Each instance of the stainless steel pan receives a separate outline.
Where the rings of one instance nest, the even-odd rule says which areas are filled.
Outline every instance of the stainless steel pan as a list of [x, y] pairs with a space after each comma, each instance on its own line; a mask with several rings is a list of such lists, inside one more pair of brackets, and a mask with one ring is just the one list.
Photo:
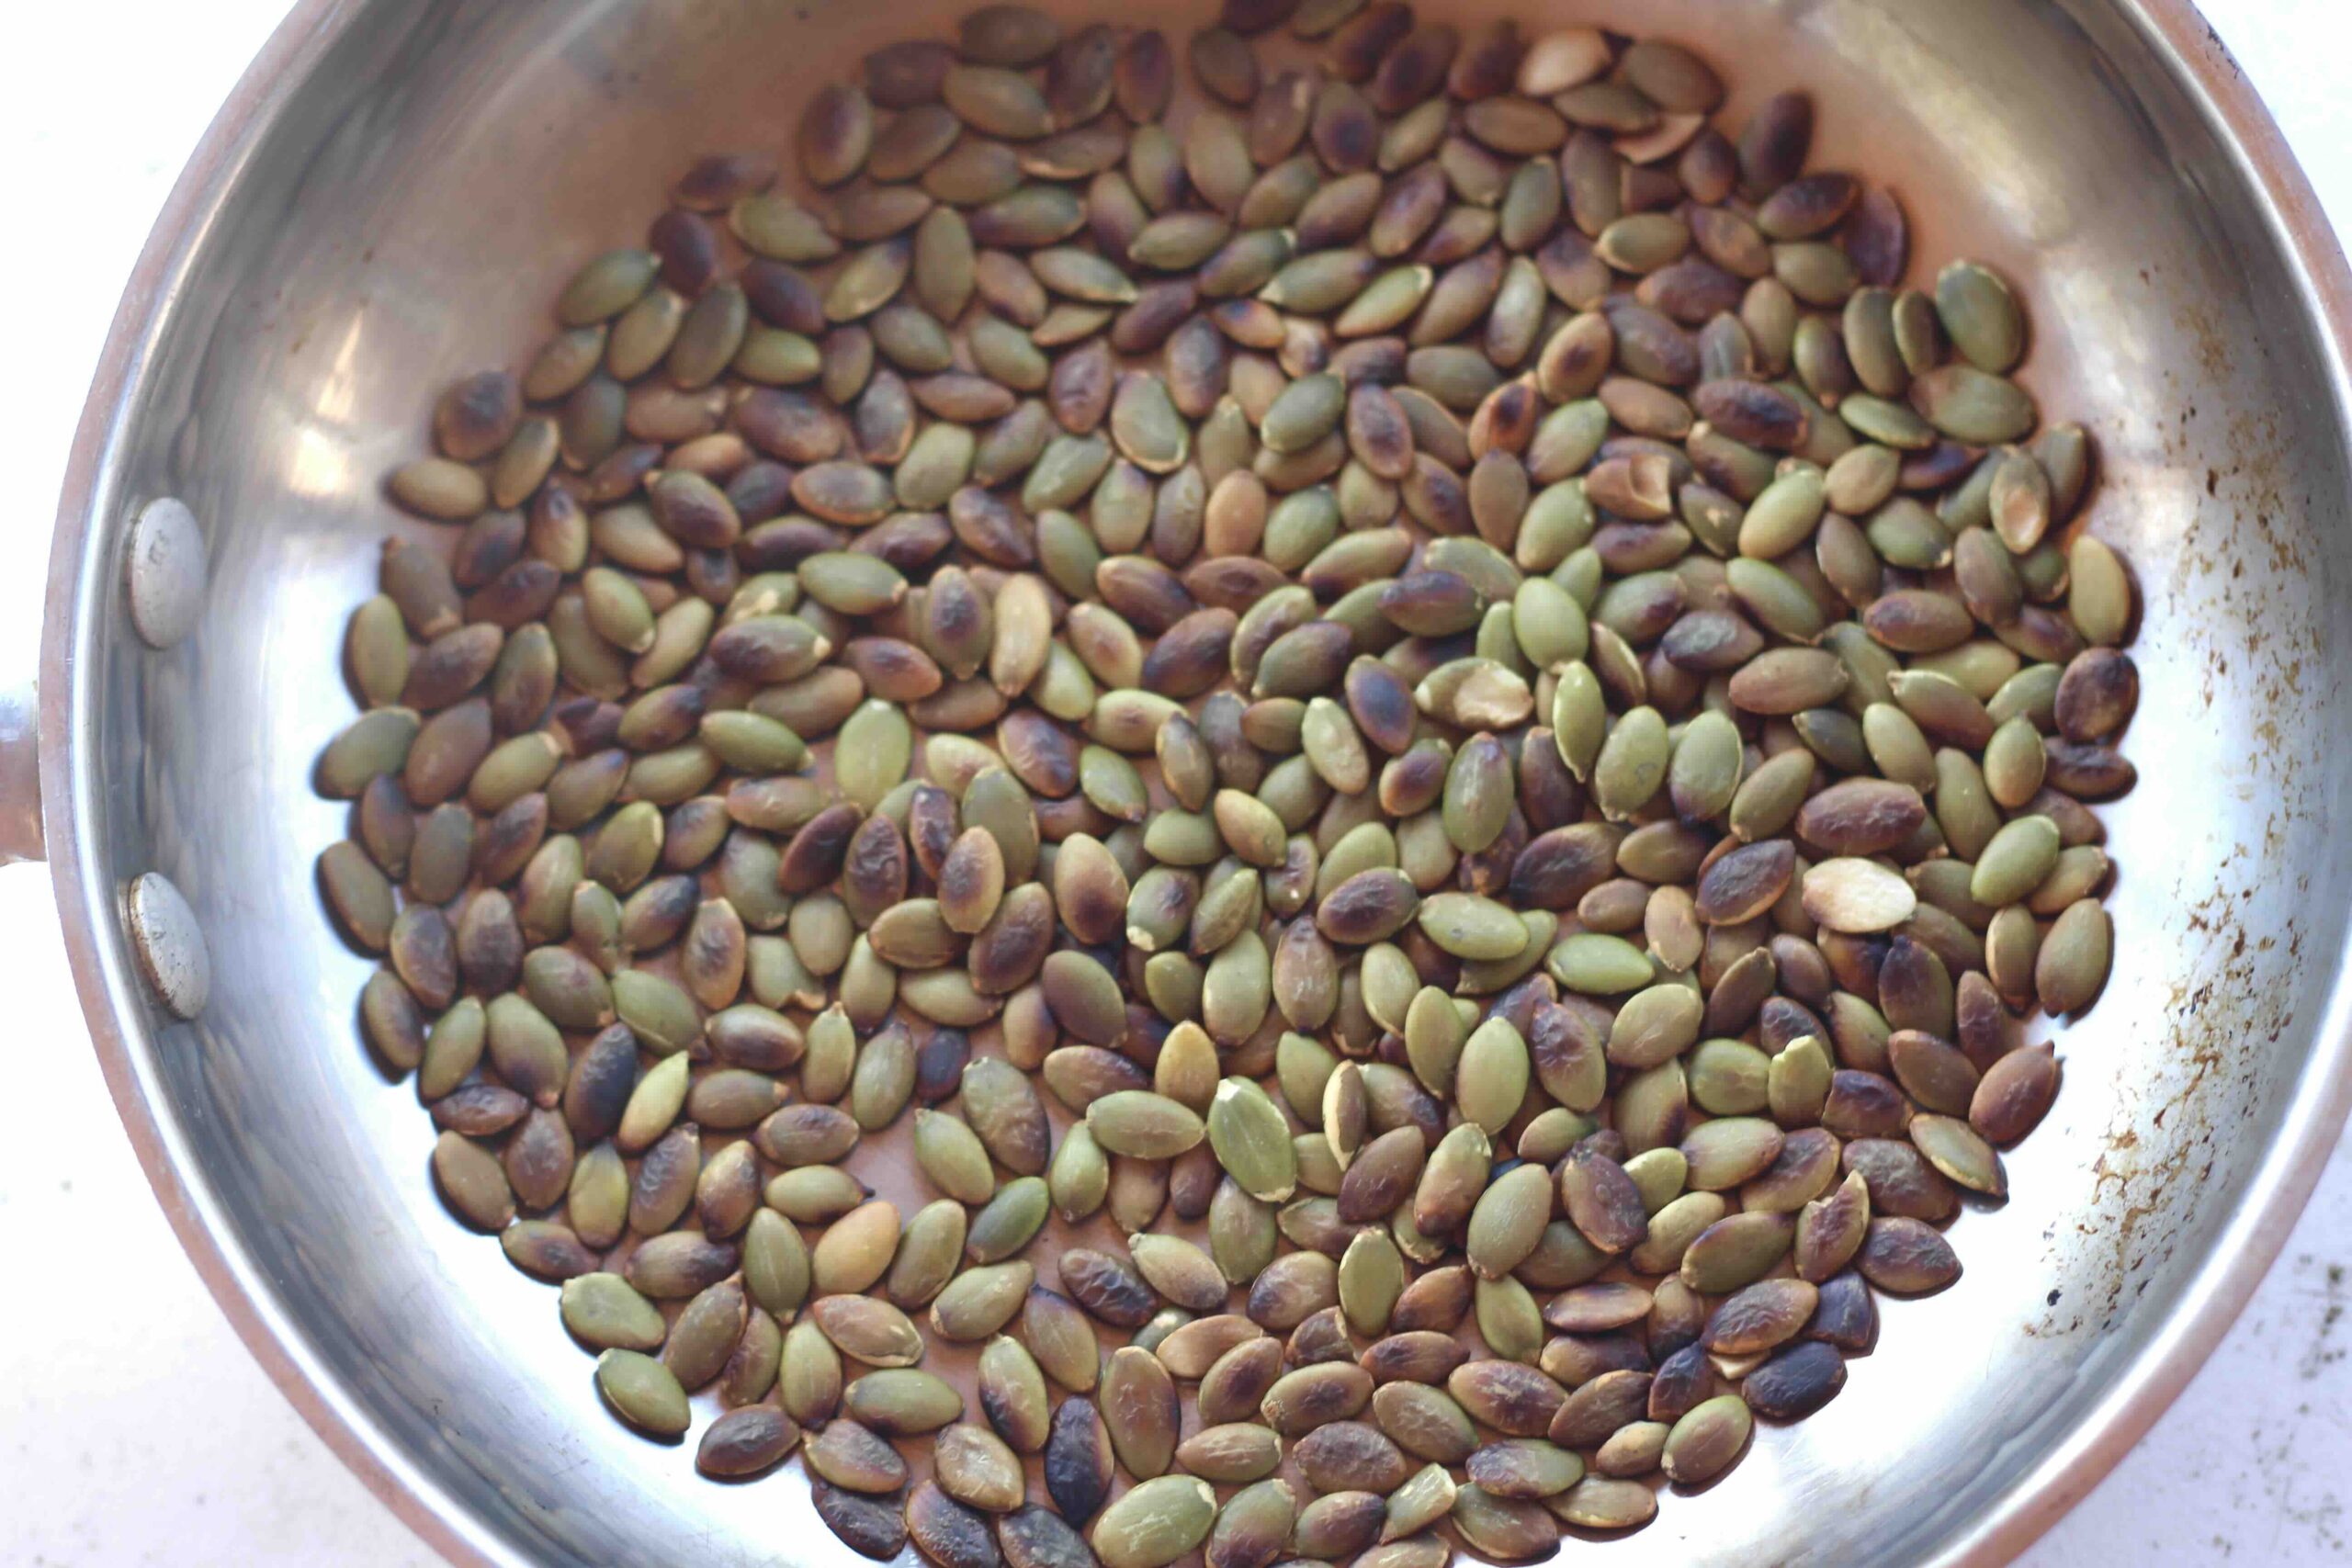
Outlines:
[[[933, 22], [930, 5], [805, 0], [305, 0], [246, 75], [178, 186], [128, 290], [81, 425], [54, 543], [38, 706], [0, 707], [0, 847], [50, 857], [76, 983], [123, 1119], [179, 1235], [256, 1355], [327, 1439], [413, 1527], [457, 1561], [752, 1563], [840, 1559], [794, 1479], [718, 1489], [606, 1418], [543, 1290], [446, 1217], [428, 1185], [424, 1112], [370, 1066], [352, 1023], [364, 963], [332, 941], [316, 910], [311, 862], [342, 819], [307, 784], [316, 750], [349, 713], [335, 651], [345, 609], [369, 590], [387, 510], [376, 477], [418, 444], [429, 393], [458, 372], [526, 354], [570, 265], [637, 233], [662, 181], [703, 148], [786, 144], [804, 92], [865, 48]], [[2117, 980], [2091, 1017], [2059, 1038], [2067, 1080], [2053, 1116], [2010, 1162], [2014, 1198], [1958, 1225], [1967, 1276], [1944, 1296], [1889, 1310], [1880, 1348], [1820, 1417], [1769, 1435], [1724, 1484], [1672, 1504], [1625, 1554], [1701, 1563], [2001, 1562], [2091, 1486], [2169, 1402], [2240, 1309], [2302, 1205], [2352, 1098], [2352, 1002], [2346, 990], [2352, 795], [2352, 277], [2271, 124], [2219, 44], [2183, 0], [1582, 0], [1562, 20], [1619, 19], [1701, 45], [1751, 95], [1807, 84], [1822, 101], [1821, 161], [1894, 181], [1915, 216], [1921, 257], [1982, 254], [2021, 279], [2041, 334], [2028, 372], [2044, 404], [2089, 422], [2105, 468], [2092, 525], [2136, 563], [2146, 598], [2138, 790], [2109, 814], [2120, 856]], [[1184, 29], [1205, 0], [1181, 0], [1152, 19]], [[1503, 0], [1459, 0], [1465, 22]]]

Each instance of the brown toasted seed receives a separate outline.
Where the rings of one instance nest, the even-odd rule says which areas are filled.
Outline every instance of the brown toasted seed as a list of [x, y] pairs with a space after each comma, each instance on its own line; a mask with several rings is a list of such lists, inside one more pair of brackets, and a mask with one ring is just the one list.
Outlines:
[[1118, 1326], [1137, 1327], [1149, 1319], [1157, 1303], [1149, 1286], [1129, 1265], [1106, 1254], [1089, 1248], [1072, 1248], [1062, 1253], [1057, 1260], [1060, 1280], [1072, 1298], [1091, 1315]]
[[1640, 1243], [1646, 1231], [1645, 1211], [1639, 1193], [1620, 1164], [1593, 1149], [1581, 1148], [1572, 1153], [1558, 1173], [1561, 1199], [1570, 1220], [1586, 1238], [1606, 1252], [1623, 1252]]
[[1154, 1352], [1174, 1376], [1189, 1381], [1201, 1379], [1232, 1348], [1262, 1338], [1261, 1330], [1240, 1315], [1222, 1313], [1192, 1320], [1178, 1326], [1154, 1348]]
[[803, 1444], [804, 1460], [820, 1479], [844, 1490], [868, 1495], [894, 1492], [905, 1484], [909, 1472], [906, 1461], [887, 1441], [854, 1420], [844, 1417], [830, 1420]]
[[840, 1540], [865, 1557], [879, 1562], [889, 1562], [903, 1552], [910, 1533], [899, 1506], [863, 1495], [820, 1478], [812, 1482], [811, 1495], [816, 1512]]
[[2053, 738], [2045, 742], [2048, 759], [2045, 781], [2049, 787], [2078, 800], [2106, 800], [2131, 788], [2136, 776], [2132, 764], [2106, 745], [2080, 743]]
[[1034, 141], [1052, 130], [1052, 114], [1038, 88], [1017, 71], [983, 63], [960, 63], [948, 69], [942, 85], [943, 98], [948, 107], [973, 130], [1010, 141]]
[[1321, 901], [1316, 915], [1317, 928], [1333, 942], [1357, 946], [1384, 940], [1402, 929], [1419, 907], [1419, 892], [1409, 878], [1396, 870], [1374, 868], [1352, 875]]
[[1820, 1409], [1842, 1388], [1846, 1375], [1845, 1363], [1837, 1348], [1826, 1343], [1809, 1341], [1783, 1349], [1745, 1379], [1743, 1394], [1753, 1412], [1773, 1421], [1797, 1420]]
[[693, 1392], [712, 1382], [720, 1373], [741, 1335], [748, 1307], [742, 1286], [725, 1280], [695, 1295], [673, 1323], [662, 1354], [663, 1362], [685, 1391]]
[[1048, 1405], [1045, 1382], [1036, 1362], [1018, 1340], [1001, 1335], [989, 1341], [979, 1355], [977, 1390], [983, 1413], [999, 1436], [1022, 1454], [1037, 1452], [1045, 1446], [1048, 1432]]
[[956, 57], [953, 50], [945, 44], [925, 40], [910, 40], [886, 45], [867, 56], [865, 62], [866, 89], [876, 102], [888, 108], [903, 109], [935, 100], [944, 74]]
[[1827, 788], [1807, 801], [1797, 816], [1797, 831], [1809, 842], [1832, 855], [1870, 855], [1891, 851], [1907, 840], [1926, 818], [1927, 809], [1917, 790], [1908, 784], [1871, 779], [1849, 779]]
[[799, 149], [804, 172], [819, 186], [831, 186], [849, 180], [864, 164], [874, 141], [874, 118], [871, 103], [862, 89], [845, 83], [830, 83], [812, 98], [800, 124]]
[[1292, 1538], [1293, 1550], [1315, 1558], [1334, 1560], [1352, 1557], [1373, 1544], [1385, 1517], [1385, 1503], [1375, 1493], [1353, 1490], [1324, 1495], [1301, 1509]]
[[1051, 17], [1033, 7], [1016, 3], [994, 3], [982, 6], [965, 15], [959, 25], [957, 47], [964, 59], [989, 64], [1017, 67], [1035, 64], [1055, 50], [1061, 38], [1061, 28]]
[[1245, 1488], [1226, 1502], [1206, 1541], [1203, 1554], [1209, 1568], [1268, 1568], [1280, 1555], [1292, 1536], [1297, 1514], [1295, 1498], [1287, 1481], [1267, 1480]]
[[1063, 1517], [1080, 1524], [1092, 1517], [1106, 1498], [1113, 1476], [1114, 1452], [1097, 1408], [1089, 1398], [1076, 1396], [1064, 1400], [1056, 1412], [1045, 1452], [1045, 1480], [1049, 1497]]
[[999, 1547], [1011, 1568], [1091, 1568], [1097, 1560], [1080, 1535], [1051, 1510], [1033, 1505], [1025, 1505], [1000, 1517], [995, 1524]]
[[1203, 1423], [1212, 1425], [1253, 1418], [1263, 1398], [1283, 1371], [1281, 1342], [1261, 1335], [1235, 1346], [1218, 1358], [1201, 1377], [1197, 1404]]
[[1510, 1437], [1541, 1437], [1552, 1425], [1568, 1395], [1556, 1382], [1533, 1367], [1501, 1360], [1473, 1360], [1449, 1374], [1445, 1389], [1462, 1409], [1479, 1421]]
[[1812, 1316], [1820, 1296], [1815, 1287], [1802, 1280], [1766, 1280], [1748, 1287], [1727, 1299], [1710, 1319], [1702, 1342], [1710, 1352], [1736, 1356], [1752, 1355], [1771, 1349], [1795, 1337]]
[[1237, 33], [1218, 26], [1196, 31], [1188, 47], [1188, 58], [1194, 75], [1207, 92], [1231, 105], [1247, 107], [1258, 93], [1259, 64], [1250, 44]]
[[1855, 1262], [1864, 1277], [1880, 1289], [1897, 1294], [1922, 1294], [1942, 1290], [1960, 1276], [1960, 1261], [1942, 1235], [1920, 1221], [1900, 1217], [1873, 1218]]
[[1342, 1420], [1317, 1427], [1295, 1443], [1290, 1455], [1310, 1484], [1323, 1493], [1354, 1488], [1388, 1494], [1403, 1484], [1411, 1472], [1407, 1461], [1393, 1440], [1371, 1423]]
[[1279, 1467], [1283, 1459], [1281, 1440], [1273, 1431], [1251, 1419], [1204, 1426], [1174, 1448], [1173, 1460], [1190, 1473], [1220, 1484], [1236, 1484], [1262, 1480]]
[[697, 1445], [695, 1467], [706, 1475], [731, 1479], [758, 1474], [781, 1461], [800, 1440], [800, 1429], [787, 1414], [773, 1406], [756, 1404], [727, 1413], [712, 1424]]
[[1558, 1294], [1544, 1309], [1545, 1323], [1565, 1333], [1600, 1333], [1623, 1327], [1647, 1316], [1652, 1303], [1650, 1292], [1632, 1284], [1602, 1283], [1577, 1287]]
[[1794, 1235], [1793, 1252], [1799, 1277], [1817, 1285], [1834, 1275], [1849, 1262], [1863, 1240], [1871, 1205], [1866, 1177], [1857, 1170], [1836, 1191], [1807, 1204], [1799, 1217]]
[[1428, 1328], [1395, 1332], [1366, 1348], [1359, 1361], [1380, 1382], [1401, 1381], [1440, 1384], [1467, 1359], [1468, 1350], [1449, 1333]]
[[[1381, 1386], [1374, 1396], [1373, 1406], [1377, 1423], [1399, 1446], [1417, 1457], [1441, 1464], [1458, 1463], [1476, 1449], [1478, 1440], [1469, 1415], [1451, 1394], [1436, 1387], [1399, 1381]], [[1510, 1366], [1514, 1363], [1492, 1362], [1487, 1365]]]
[[1581, 1478], [1584, 1467], [1574, 1454], [1544, 1439], [1518, 1439], [1488, 1444], [1471, 1455], [1466, 1466], [1473, 1483], [1489, 1497], [1531, 1500], [1552, 1496], [1566, 1490]]
[[1566, 1447], [1580, 1448], [1595, 1446], [1629, 1421], [1641, 1419], [1646, 1408], [1651, 1375], [1645, 1371], [1625, 1371], [1602, 1373], [1566, 1395], [1548, 1425], [1550, 1440]]
[[1251, 1283], [1247, 1306], [1251, 1320], [1275, 1332], [1286, 1332], [1337, 1304], [1338, 1285], [1337, 1266], [1330, 1257], [1317, 1251], [1286, 1254], [1266, 1266]]
[[1971, 1124], [1986, 1138], [1998, 1145], [2011, 1144], [2031, 1130], [2045, 1113], [2057, 1089], [2058, 1071], [2052, 1051], [2047, 1045], [2008, 1053], [1986, 1069], [1972, 1098], [1968, 1114]]
[[1785, 840], [1775, 839], [1738, 847], [1722, 856], [1702, 873], [1696, 897], [1696, 914], [1713, 926], [1736, 925], [1763, 914], [1781, 899], [1792, 881], [1796, 863], [1793, 847]]
[[1261, 1415], [1276, 1432], [1288, 1437], [1299, 1437], [1329, 1421], [1351, 1419], [1364, 1408], [1374, 1392], [1372, 1375], [1350, 1362], [1331, 1361], [1302, 1367], [1285, 1374], [1275, 1382], [1261, 1401]]
[[1345, 1360], [1351, 1347], [1343, 1309], [1334, 1306], [1314, 1314], [1291, 1333], [1285, 1349], [1285, 1359], [1295, 1365], [1306, 1366], [1333, 1363]]
[[1338, 1195], [1341, 1220], [1353, 1224], [1365, 1223], [1386, 1215], [1409, 1195], [1419, 1181], [1428, 1148], [1418, 1128], [1396, 1128], [1381, 1134], [1362, 1149], [1348, 1167]]
[[1020, 1506], [1024, 1489], [1020, 1459], [998, 1435], [973, 1425], [952, 1425], [932, 1438], [932, 1461], [941, 1489], [958, 1501], [991, 1514], [1008, 1514]]
[[996, 1568], [1001, 1560], [987, 1515], [962, 1504], [935, 1483], [927, 1481], [916, 1486], [904, 1506], [909, 1535], [924, 1555], [943, 1568]]
[[434, 1175], [446, 1199], [461, 1218], [477, 1229], [495, 1233], [514, 1217], [514, 1201], [506, 1174], [494, 1156], [454, 1131], [441, 1133], [433, 1152]]
[[912, 1366], [924, 1353], [921, 1336], [905, 1314], [886, 1302], [852, 1295], [825, 1295], [810, 1304], [810, 1317], [830, 1341], [844, 1353], [868, 1364], [882, 1367]]

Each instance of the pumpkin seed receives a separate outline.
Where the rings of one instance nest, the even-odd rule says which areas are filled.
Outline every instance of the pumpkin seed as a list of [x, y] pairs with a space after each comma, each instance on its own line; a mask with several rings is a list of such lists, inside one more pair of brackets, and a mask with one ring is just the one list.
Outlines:
[[996, 1525], [998, 1543], [1010, 1568], [1080, 1568], [1093, 1558], [1083, 1539], [1054, 1512], [1029, 1504], [1000, 1517]]
[[727, 1412], [707, 1429], [697, 1447], [695, 1467], [706, 1475], [731, 1479], [759, 1474], [781, 1461], [800, 1440], [800, 1429], [788, 1415], [772, 1406], [756, 1404]]
[[843, 1391], [844, 1407], [850, 1416], [884, 1437], [903, 1437], [933, 1433], [962, 1415], [963, 1401], [953, 1386], [932, 1372], [910, 1368], [872, 1371], [851, 1382]]
[[595, 1376], [600, 1393], [622, 1419], [648, 1435], [666, 1438], [680, 1438], [692, 1421], [686, 1395], [674, 1376], [659, 1361], [639, 1352], [623, 1348], [608, 1348], [598, 1359]]
[[1662, 1452], [1662, 1467], [1669, 1479], [1685, 1485], [1702, 1485], [1717, 1477], [1736, 1461], [1753, 1427], [1747, 1404], [1739, 1396], [1726, 1394], [1704, 1402], [1683, 1416], [1668, 1432]]
[[1578, 1528], [1600, 1530], [1625, 1530], [1638, 1528], [1655, 1518], [1657, 1507], [1656, 1493], [1639, 1482], [1592, 1475], [1550, 1501], [1551, 1509], [1564, 1521]]
[[956, 1278], [932, 1303], [929, 1320], [935, 1335], [958, 1343], [986, 1340], [1007, 1324], [1021, 1310], [1034, 1281], [1034, 1267], [1024, 1259], [968, 1269]]
[[1250, 1563], [1269, 1563], [1275, 1560], [1290, 1539], [1296, 1518], [1296, 1500], [1287, 1482], [1270, 1478], [1241, 1489], [1226, 1501], [1205, 1541], [1204, 1561], [1215, 1568], [1238, 1568]]
[[1164, 1476], [1142, 1481], [1114, 1502], [1094, 1523], [1087, 1539], [1105, 1568], [1162, 1568], [1200, 1545], [1207, 1537], [1218, 1513], [1215, 1494], [1207, 1483], [1190, 1476]]

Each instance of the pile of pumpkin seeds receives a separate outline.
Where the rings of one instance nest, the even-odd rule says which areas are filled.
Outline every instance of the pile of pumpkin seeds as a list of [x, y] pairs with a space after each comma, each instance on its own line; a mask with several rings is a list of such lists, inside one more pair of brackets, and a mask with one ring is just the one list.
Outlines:
[[[1686, 48], [1579, 28], [1459, 32], [1396, 0], [1237, 0], [1190, 39], [989, 5], [948, 40], [894, 43], [808, 106], [791, 175], [758, 152], [695, 163], [645, 239], [581, 267], [534, 362], [456, 385], [391, 496], [457, 530], [452, 547], [396, 537], [346, 649], [364, 714], [325, 749], [318, 784], [356, 813], [319, 874], [345, 936], [384, 961], [361, 998], [364, 1034], [441, 1128], [432, 1167], [451, 1208], [547, 1281], [618, 1418], [677, 1439], [715, 1389], [695, 1463], [739, 1478], [798, 1457], [831, 1529], [876, 1560], [914, 1546], [944, 1567], [1265, 1568], [1282, 1559], [1436, 1568], [1453, 1550], [1512, 1560], [1650, 1519], [1659, 1489], [1713, 1482], [1768, 1423], [1819, 1409], [1877, 1335], [1876, 1297], [1940, 1291], [1961, 1273], [1939, 1226], [2005, 1187], [1999, 1154], [2048, 1110], [2059, 1070], [2025, 1022], [2089, 1006], [2110, 963], [2101, 826], [2086, 806], [2130, 787], [2132, 589], [2116, 556], [2077, 527], [2091, 456], [2012, 379], [2027, 334], [2011, 286], [1969, 261], [1911, 288], [1904, 213], [1886, 190], [1805, 167], [1814, 108], [1791, 94], [1718, 130], [1719, 77]], [[910, 1164], [927, 1198], [904, 1216], [864, 1176]]]

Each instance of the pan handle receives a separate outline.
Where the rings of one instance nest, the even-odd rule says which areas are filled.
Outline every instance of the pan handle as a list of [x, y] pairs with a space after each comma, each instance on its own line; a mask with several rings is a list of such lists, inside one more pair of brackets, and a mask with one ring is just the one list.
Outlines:
[[45, 849], [38, 762], [38, 701], [33, 684], [0, 686], [0, 866], [44, 858]]

